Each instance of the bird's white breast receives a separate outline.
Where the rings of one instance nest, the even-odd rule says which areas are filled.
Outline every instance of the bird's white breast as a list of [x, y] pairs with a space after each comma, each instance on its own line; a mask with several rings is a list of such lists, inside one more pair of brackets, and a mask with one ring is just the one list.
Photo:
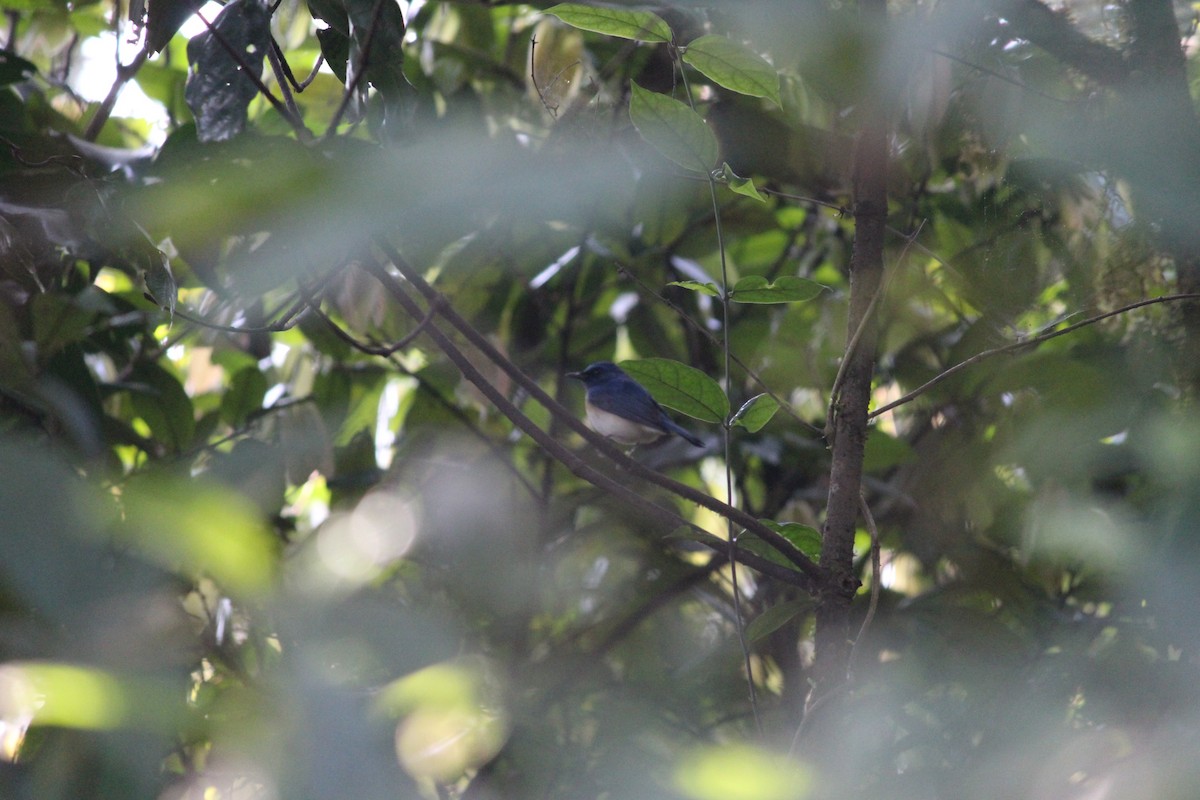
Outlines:
[[664, 435], [664, 431], [649, 427], [600, 409], [588, 403], [586, 407], [588, 423], [594, 431], [608, 437], [621, 444], [632, 445], [652, 442]]

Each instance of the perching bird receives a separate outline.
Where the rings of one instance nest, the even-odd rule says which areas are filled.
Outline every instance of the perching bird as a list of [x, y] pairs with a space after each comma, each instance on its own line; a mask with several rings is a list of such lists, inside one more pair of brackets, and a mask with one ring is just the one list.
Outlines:
[[582, 381], [587, 390], [585, 403], [588, 421], [593, 430], [623, 445], [634, 445], [650, 442], [669, 434], [677, 434], [696, 447], [703, 447], [703, 441], [671, 420], [646, 389], [612, 362], [596, 362], [579, 372], [568, 373], [567, 377]]

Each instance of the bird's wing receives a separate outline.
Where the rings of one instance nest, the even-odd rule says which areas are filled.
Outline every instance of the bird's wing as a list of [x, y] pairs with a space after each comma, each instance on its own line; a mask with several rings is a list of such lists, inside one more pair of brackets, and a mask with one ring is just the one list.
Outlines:
[[630, 380], [617, 382], [593, 388], [588, 395], [588, 401], [597, 408], [653, 428], [666, 431], [666, 424], [669, 420], [659, 405], [643, 387]]

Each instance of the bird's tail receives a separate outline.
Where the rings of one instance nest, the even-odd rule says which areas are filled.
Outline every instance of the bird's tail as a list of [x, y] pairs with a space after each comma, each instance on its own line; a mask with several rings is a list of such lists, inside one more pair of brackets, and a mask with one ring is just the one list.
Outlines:
[[668, 421], [668, 426], [671, 431], [683, 438], [696, 447], [704, 447], [704, 441], [672, 421]]

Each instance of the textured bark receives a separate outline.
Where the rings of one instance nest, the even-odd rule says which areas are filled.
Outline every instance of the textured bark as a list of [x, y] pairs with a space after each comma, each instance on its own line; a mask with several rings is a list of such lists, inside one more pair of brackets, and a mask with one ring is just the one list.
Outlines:
[[[814, 683], [808, 707], [845, 682], [852, 643], [849, 639], [849, 610], [858, 583], [853, 568], [853, 546], [856, 525], [877, 334], [877, 316], [869, 311], [882, 282], [884, 236], [886, 219], [887, 127], [882, 98], [876, 95], [864, 98], [862, 124], [854, 152], [853, 198], [856, 227], [850, 266], [850, 297], [848, 342], [855, 342], [847, 354], [841, 389], [834, 401], [831, 475], [820, 565], [826, 576], [816, 614]], [[887, 17], [886, 0], [863, 0], [859, 3], [861, 24], [869, 32], [883, 32]], [[877, 80], [873, 85], [880, 86], [886, 82]]]

